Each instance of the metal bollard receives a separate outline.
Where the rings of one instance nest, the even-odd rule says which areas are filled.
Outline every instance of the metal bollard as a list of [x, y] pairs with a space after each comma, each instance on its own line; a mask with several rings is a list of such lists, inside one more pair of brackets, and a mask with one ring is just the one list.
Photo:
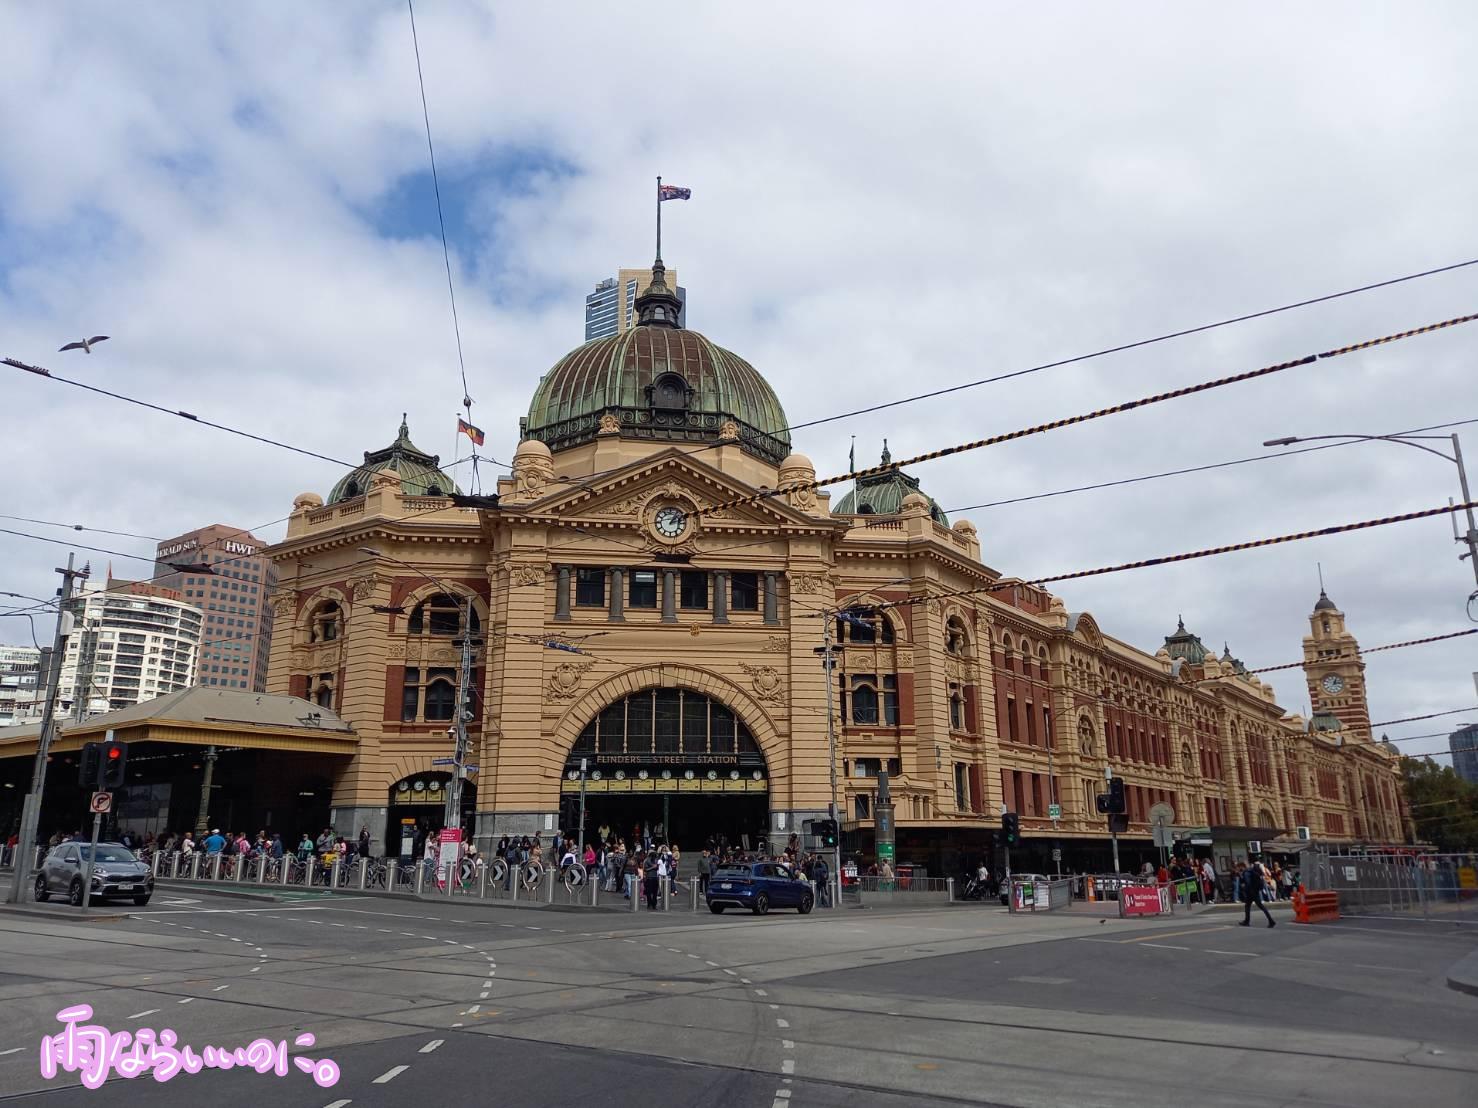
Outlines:
[[595, 908], [598, 904], [598, 894], [600, 883], [599, 881], [588, 881], [590, 892], [590, 906]]
[[417, 865], [414, 891], [417, 896], [421, 895], [424, 885], [425, 869], [425, 865]]
[[546, 871], [544, 875], [546, 887], [546, 903], [550, 904], [554, 904], [554, 889], [557, 882], [556, 874], [551, 871]]
[[445, 887], [448, 900], [452, 897], [455, 884], [459, 876], [457, 863], [453, 862], [448, 862], [446, 866], [446, 872]]
[[367, 885], [368, 857], [361, 857], [358, 861], [358, 878], [357, 887], [360, 891], [364, 891]]
[[267, 854], [264, 852], [258, 856], [257, 863], [257, 872], [255, 880], [256, 884], [265, 884], [265, 871], [267, 859]]
[[336, 854], [329, 870], [329, 884], [330, 888], [338, 888], [341, 870], [341, 858]]

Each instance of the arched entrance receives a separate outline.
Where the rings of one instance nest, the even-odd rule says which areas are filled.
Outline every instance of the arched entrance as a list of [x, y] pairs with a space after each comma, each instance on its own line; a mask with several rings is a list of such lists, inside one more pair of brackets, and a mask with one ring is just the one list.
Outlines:
[[721, 837], [732, 845], [754, 848], [768, 827], [769, 778], [763, 754], [750, 728], [727, 705], [688, 687], [645, 688], [608, 704], [588, 722], [575, 741], [566, 760], [561, 791], [561, 824], [565, 829], [578, 830], [583, 759], [585, 765], [586, 841], [593, 841], [603, 826], [630, 846], [644, 834], [676, 843], [685, 851], [698, 852], [712, 838]]
[[[445, 809], [451, 777], [449, 773], [437, 771], [412, 774], [392, 785], [389, 791], [386, 830], [385, 855], [390, 858], [419, 856], [427, 836], [437, 834], [445, 825]], [[472, 826], [476, 809], [476, 786], [472, 781], [463, 780], [461, 796], [461, 825], [465, 831]]]

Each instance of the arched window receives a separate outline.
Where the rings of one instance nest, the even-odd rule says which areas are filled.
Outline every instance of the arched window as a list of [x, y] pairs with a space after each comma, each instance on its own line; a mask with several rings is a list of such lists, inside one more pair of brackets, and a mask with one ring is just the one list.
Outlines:
[[341, 635], [343, 628], [343, 614], [339, 604], [333, 600], [326, 600], [317, 606], [310, 617], [309, 636], [310, 642], [327, 642], [337, 640]]
[[863, 673], [850, 675], [850, 718], [845, 702], [842, 713], [844, 720], [849, 718], [854, 724], [873, 725], [898, 725], [898, 696], [896, 674], [883, 674], [880, 681], [877, 674]]
[[429, 722], [449, 721], [454, 719], [457, 694], [453, 681], [439, 678], [431, 681], [426, 687], [424, 697], [424, 719]]
[[1050, 680], [1048, 652], [1045, 647], [1038, 647], [1039, 676], [1044, 681]]
[[966, 729], [964, 697], [960, 685], [953, 682], [949, 687], [950, 726], [952, 730], [962, 731]]
[[353, 498], [359, 496], [361, 491], [357, 481], [351, 480], [345, 485], [344, 492], [344, 498]]
[[425, 495], [429, 497], [440, 497], [445, 495], [443, 489], [434, 482], [428, 485]]
[[763, 763], [758, 744], [745, 724], [727, 706], [689, 689], [656, 688], [643, 690], [606, 706], [588, 723], [575, 742], [569, 757], [577, 766], [580, 756], [673, 754], [690, 755], [739, 755], [741, 764]]
[[895, 634], [891, 623], [887, 616], [870, 607], [855, 606], [837, 614], [837, 641], [863, 644], [881, 642], [887, 644], [895, 643]]
[[[408, 621], [407, 630], [409, 634], [417, 635], [428, 634], [440, 636], [455, 636], [461, 632], [464, 620], [469, 614], [469, 601], [444, 593], [439, 593], [431, 596], [416, 605]], [[476, 608], [472, 607], [470, 611], [470, 626], [473, 633], [478, 632], [480, 624]]]

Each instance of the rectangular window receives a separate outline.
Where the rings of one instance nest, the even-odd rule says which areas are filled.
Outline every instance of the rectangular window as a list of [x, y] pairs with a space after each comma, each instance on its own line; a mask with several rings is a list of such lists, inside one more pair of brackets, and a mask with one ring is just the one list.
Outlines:
[[1019, 741], [1015, 698], [1008, 696], [1006, 701], [1007, 707], [1007, 740], [1014, 743]]
[[582, 607], [604, 607], [605, 601], [606, 569], [600, 568], [579, 567], [576, 572], [575, 604]]
[[655, 694], [654, 723], [654, 752], [671, 754], [679, 752], [680, 716], [680, 692], [675, 689], [656, 689]]
[[644, 693], [630, 698], [627, 703], [626, 740], [628, 753], [650, 753], [652, 749], [653, 719], [651, 695]]
[[708, 573], [704, 571], [683, 571], [680, 575], [680, 606], [685, 609], [706, 609], [708, 605]]
[[895, 779], [901, 775], [901, 759], [897, 758], [888, 758], [886, 764], [888, 773], [890, 777]]
[[682, 749], [685, 754], [706, 754], [708, 738], [708, 713], [709, 701], [704, 697], [692, 694], [685, 694], [683, 698], [683, 716]]
[[624, 753], [624, 736], [625, 704], [619, 701], [602, 710], [598, 718], [599, 751], [607, 753]]
[[655, 609], [657, 605], [657, 572], [650, 570], [632, 570], [630, 580], [628, 604], [631, 608], [640, 608]]
[[759, 589], [759, 577], [757, 573], [737, 572], [732, 575], [730, 608], [734, 611], [758, 611], [760, 594]]
[[418, 718], [420, 688], [419, 690], [420, 673], [418, 668], [406, 668], [404, 677], [401, 718], [403, 722], [413, 722]]
[[1028, 745], [1033, 746], [1037, 745], [1036, 725], [1035, 716], [1035, 709], [1032, 701], [1026, 701], [1025, 706], [1027, 741]]
[[1047, 748], [1053, 748], [1052, 715], [1050, 706], [1044, 706], [1042, 709], [1042, 721], [1044, 744]]
[[955, 762], [954, 767], [954, 784], [957, 810], [966, 811], [970, 810], [970, 803], [969, 788], [966, 764]]
[[899, 723], [899, 709], [897, 675], [884, 675], [882, 682], [884, 717], [883, 722], [888, 725], [895, 726]]

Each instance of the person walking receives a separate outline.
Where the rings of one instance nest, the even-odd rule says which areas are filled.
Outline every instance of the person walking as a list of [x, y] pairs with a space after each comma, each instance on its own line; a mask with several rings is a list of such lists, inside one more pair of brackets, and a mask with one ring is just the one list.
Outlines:
[[1253, 906], [1257, 906], [1265, 916], [1268, 928], [1274, 927], [1275, 923], [1264, 902], [1264, 893], [1266, 872], [1261, 862], [1253, 858], [1241, 873], [1242, 897], [1244, 904], [1244, 919], [1239, 925], [1250, 926], [1250, 919]]

